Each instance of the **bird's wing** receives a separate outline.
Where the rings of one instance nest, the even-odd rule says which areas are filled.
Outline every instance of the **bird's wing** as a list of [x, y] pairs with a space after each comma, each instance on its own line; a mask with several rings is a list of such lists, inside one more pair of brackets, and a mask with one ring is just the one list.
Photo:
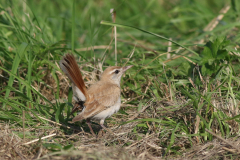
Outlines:
[[114, 105], [118, 100], [120, 96], [120, 87], [114, 84], [104, 83], [96, 83], [95, 85], [91, 86], [91, 87], [88, 91], [88, 99], [85, 103], [84, 105], [86, 106], [84, 110], [72, 120], [73, 122], [80, 121], [80, 120], [92, 117], [106, 109]]

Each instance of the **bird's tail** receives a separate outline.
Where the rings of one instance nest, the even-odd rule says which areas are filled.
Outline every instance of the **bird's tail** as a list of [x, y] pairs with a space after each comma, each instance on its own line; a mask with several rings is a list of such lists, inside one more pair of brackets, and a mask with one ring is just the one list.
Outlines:
[[[80, 101], [86, 101], [86, 100], [88, 97], [87, 90], [81, 73], [74, 56], [71, 54], [66, 54], [60, 62], [60, 67], [63, 71], [66, 74], [73, 84], [72, 87], [73, 87], [73, 91], [79, 102]], [[74, 110], [75, 106], [73, 109]]]

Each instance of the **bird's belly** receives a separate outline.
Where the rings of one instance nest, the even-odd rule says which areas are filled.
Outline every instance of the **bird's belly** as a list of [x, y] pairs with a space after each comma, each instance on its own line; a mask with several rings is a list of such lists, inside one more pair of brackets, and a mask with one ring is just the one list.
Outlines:
[[119, 98], [117, 102], [112, 106], [101, 112], [92, 117], [91, 119], [96, 120], [100, 120], [105, 119], [109, 117], [115, 113], [119, 111], [121, 103], [121, 98]]

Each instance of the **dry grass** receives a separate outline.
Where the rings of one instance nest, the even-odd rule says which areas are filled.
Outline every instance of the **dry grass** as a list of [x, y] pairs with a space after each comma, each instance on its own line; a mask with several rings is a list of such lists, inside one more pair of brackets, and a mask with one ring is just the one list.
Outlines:
[[[179, 153], [183, 154], [178, 156], [172, 152], [169, 152], [165, 158], [164, 156], [171, 134], [169, 130], [163, 126], [158, 125], [153, 122], [147, 122], [148, 128], [147, 133], [143, 127], [136, 127], [140, 122], [133, 122], [121, 125], [118, 125], [135, 115], [137, 109], [127, 110], [129, 115], [127, 116], [120, 114], [114, 115], [112, 119], [107, 120], [108, 127], [116, 134], [114, 135], [101, 130], [100, 126], [96, 124], [93, 125], [93, 129], [98, 132], [98, 138], [93, 137], [90, 133], [87, 125], [84, 124], [78, 129], [83, 131], [77, 131], [73, 129], [65, 129], [49, 122], [49, 124], [40, 124], [40, 126], [44, 128], [45, 125], [47, 129], [35, 129], [33, 133], [37, 137], [41, 137], [44, 135], [49, 135], [53, 133], [57, 133], [56, 137], [51, 137], [47, 139], [27, 145], [23, 145], [23, 143], [32, 140], [28, 138], [25, 141], [17, 136], [14, 132], [22, 133], [24, 129], [15, 127], [5, 123], [1, 123], [0, 144], [0, 158], [3, 159], [81, 159], [144, 159], [213, 159], [238, 159], [240, 157], [235, 148], [216, 137], [212, 142], [202, 143], [193, 138], [192, 141], [192, 148], [187, 137], [182, 136], [176, 141], [172, 147], [176, 147], [180, 148]], [[185, 107], [180, 107], [175, 111], [170, 111], [164, 107], [169, 105], [169, 102], [160, 102], [156, 103], [149, 103], [147, 109], [138, 114], [137, 118], [153, 117], [153, 115], [159, 117], [156, 109], [162, 110], [161, 114], [164, 114], [172, 118], [185, 118], [186, 112], [191, 113], [193, 112]], [[62, 149], [52, 152], [50, 147], [42, 146], [43, 142], [49, 144], [61, 144], [65, 146], [69, 144], [73, 144], [74, 148], [67, 150]], [[228, 138], [227, 141], [237, 146], [240, 144], [240, 139], [237, 135], [236, 137]], [[27, 128], [26, 133], [32, 129], [28, 129]]]
[[[189, 150], [185, 152], [181, 158], [177, 158], [180, 159], [182, 158], [187, 159], [202, 159], [206, 160], [215, 159], [239, 159], [240, 157], [239, 152], [231, 146], [218, 139], [214, 139], [213, 141], [205, 143], [206, 144], [199, 144]], [[227, 139], [228, 142], [235, 143], [237, 146], [240, 142], [240, 139], [237, 135], [237, 137]]]
[[[191, 137], [191, 144], [188, 137], [183, 135], [177, 139], [172, 146], [178, 149], [179, 156], [171, 151], [165, 153], [170, 142], [172, 128], [167, 127], [154, 122], [146, 122], [147, 128], [139, 121], [134, 121], [126, 124], [122, 123], [128, 120], [151, 118], [156, 118], [163, 121], [165, 116], [171, 119], [183, 119], [186, 124], [188, 121], [192, 122], [188, 129], [193, 133], [196, 129], [197, 117], [194, 110], [190, 105], [186, 105], [188, 102], [184, 96], [179, 92], [175, 92], [175, 97], [171, 97], [170, 89], [162, 82], [160, 87], [164, 95], [166, 100], [158, 101], [151, 98], [138, 113], [137, 106], [126, 104], [134, 98], [140, 99], [144, 99], [144, 96], [138, 97], [126, 88], [123, 89], [123, 94], [127, 97], [133, 97], [124, 100], [123, 108], [130, 106], [131, 108], [124, 111], [129, 115], [121, 114], [116, 114], [106, 121], [108, 126], [115, 134], [115, 135], [102, 131], [100, 126], [94, 122], [93, 129], [99, 133], [97, 139], [91, 135], [86, 124], [82, 123], [79, 128], [73, 127], [72, 124], [64, 125], [58, 124], [49, 120], [47, 124], [39, 123], [39, 129], [33, 128], [28, 128], [24, 130], [8, 123], [1, 123], [0, 144], [0, 158], [5, 159], [93, 159], [156, 159], [233, 159], [240, 158], [238, 151], [234, 148], [238, 147], [240, 140], [238, 136], [226, 139], [228, 141], [223, 141], [217, 137], [213, 141], [205, 143], [203, 139], [196, 137]], [[53, 78], [49, 75], [45, 83], [52, 87], [51, 91], [44, 86], [34, 86], [41, 88], [42, 94], [46, 97], [52, 97], [57, 87]], [[58, 73], [60, 81], [60, 97], [67, 99], [68, 85], [64, 75]], [[56, 136], [48, 138], [44, 140], [25, 145], [23, 143], [33, 140], [31, 137], [41, 137], [53, 134], [56, 133]], [[87, 86], [98, 79], [98, 74], [91, 75], [90, 73], [83, 71], [85, 76], [84, 78], [89, 80]], [[62, 146], [73, 145], [71, 149], [65, 150], [61, 148], [57, 150], [53, 147], [42, 144], [61, 144]], [[229, 121], [232, 127], [231, 131], [234, 136], [239, 130], [239, 125], [234, 121]], [[17, 136], [14, 132], [30, 134], [25, 140]], [[147, 91], [151, 83], [142, 84], [142, 92]], [[215, 103], [218, 109], [224, 108], [219, 104], [222, 99]], [[219, 133], [219, 128], [215, 128], [216, 133]], [[232, 146], [225, 142], [231, 142]], [[231, 104], [228, 109], [231, 110]], [[101, 70], [101, 68], [94, 70]]]
[[[105, 122], [108, 126], [115, 134], [115, 135], [102, 131], [100, 125], [93, 123], [93, 129], [99, 133], [97, 139], [91, 135], [87, 126], [84, 122], [77, 126], [73, 127], [73, 124], [63, 125], [47, 120], [50, 123], [40, 123], [34, 128], [30, 127], [24, 130], [12, 124], [4, 123], [0, 123], [1, 127], [0, 140], [0, 158], [5, 159], [97, 159], [150, 159], [148, 160], [157, 159], [238, 159], [240, 157], [236, 148], [239, 144], [240, 138], [236, 135], [239, 130], [239, 124], [235, 121], [227, 121], [231, 127], [231, 133], [236, 136], [229, 138], [225, 142], [216, 136], [213, 141], [205, 143], [204, 138], [192, 137], [189, 142], [189, 137], [185, 136], [178, 137], [172, 146], [174, 148], [178, 148], [177, 154], [172, 151], [165, 153], [170, 143], [172, 128], [167, 127], [153, 121], [148, 121], [144, 124], [139, 121], [135, 121], [125, 124], [123, 122], [139, 119], [150, 118], [154, 118], [165, 121], [164, 117], [171, 119], [177, 119], [182, 120], [186, 123], [191, 122], [188, 128], [192, 134], [198, 129], [197, 122], [198, 118], [192, 106], [188, 105], [188, 100], [179, 92], [175, 90], [174, 98], [171, 93], [170, 88], [165, 84], [161, 82], [160, 87], [165, 100], [158, 101], [154, 98], [150, 99], [144, 105], [140, 111], [137, 111], [138, 106], [127, 104], [134, 99], [144, 100], [150, 97], [138, 96], [127, 88], [122, 89], [123, 95], [132, 98], [125, 99], [122, 108], [131, 107], [125, 110], [128, 115], [117, 113]], [[51, 90], [45, 85], [33, 86], [37, 88], [41, 88], [41, 92], [45, 97], [49, 97], [55, 104], [53, 94], [58, 88], [49, 72], [49, 74], [46, 79], [46, 84], [51, 86]], [[64, 75], [58, 73], [60, 84], [60, 95], [61, 99], [67, 98], [69, 84], [67, 83]], [[87, 86], [97, 81], [101, 68], [95, 68], [97, 74], [92, 74], [84, 70], [84, 79], [88, 80]], [[225, 108], [223, 101], [228, 101], [223, 98], [218, 99], [218, 95], [213, 94], [213, 104], [220, 110]], [[56, 132], [56, 136], [26, 145], [23, 143], [33, 140], [33, 137], [37, 138], [53, 134]], [[238, 111], [229, 103], [228, 110], [224, 110], [230, 117], [237, 115]], [[50, 144], [61, 144], [61, 146], [74, 145], [71, 149], [65, 150], [61, 147], [57, 150]], [[142, 84], [142, 92], [146, 93], [153, 82], [149, 80], [146, 84]], [[29, 136], [25, 140], [17, 136], [15, 133], [24, 133]], [[221, 132], [216, 124], [215, 133], [219, 134]], [[216, 86], [211, 85], [213, 91]], [[203, 88], [202, 93], [207, 92]], [[43, 145], [44, 144], [49, 144], [49, 146]], [[203, 106], [202, 110], [206, 109]]]
[[[57, 142], [63, 144], [73, 143], [75, 150], [71, 149], [65, 151], [63, 150], [52, 152], [47, 148], [41, 145], [43, 142], [38, 142], [28, 145], [23, 145], [24, 140], [15, 135], [14, 130], [10, 128], [8, 124], [1, 124], [0, 141], [0, 159], [33, 159], [37, 158], [44, 159], [130, 159], [172, 159], [232, 159], [230, 158], [236, 159], [240, 158], [237, 150], [228, 144], [216, 138], [210, 142], [197, 144], [193, 142], [193, 147], [189, 149], [187, 148], [188, 141], [186, 136], [178, 139], [174, 146], [180, 146], [182, 155], [172, 157], [171, 153], [165, 157], [162, 157], [166, 148], [161, 146], [169, 140], [169, 135], [167, 134], [163, 137], [158, 137], [161, 132], [170, 133], [163, 130], [156, 134], [153, 130], [149, 130], [147, 134], [141, 134], [139, 130], [137, 135], [131, 131], [138, 122], [129, 123], [121, 126], [117, 125], [111, 128], [116, 135], [114, 136], [107, 132], [99, 132], [97, 139], [88, 132], [78, 132], [68, 135], [58, 128], [53, 126], [51, 132], [57, 132], [57, 136], [48, 139], [43, 143], [49, 143], [49, 144]], [[238, 137], [228, 138], [227, 141], [237, 146], [240, 144], [240, 138]], [[21, 128], [16, 132], [22, 132]], [[94, 126], [95, 130], [100, 127]], [[82, 128], [88, 127], [86, 125]]]

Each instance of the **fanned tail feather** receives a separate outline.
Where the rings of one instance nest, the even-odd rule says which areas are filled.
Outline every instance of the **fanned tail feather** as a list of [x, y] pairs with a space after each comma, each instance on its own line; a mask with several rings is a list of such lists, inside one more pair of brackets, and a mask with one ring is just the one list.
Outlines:
[[60, 67], [63, 71], [68, 77], [71, 81], [80, 91], [80, 93], [78, 92], [77, 94], [82, 101], [86, 101], [87, 97], [88, 99], [87, 90], [84, 81], [82, 77], [82, 75], [75, 59], [73, 55], [71, 54], [66, 54], [60, 62]]

